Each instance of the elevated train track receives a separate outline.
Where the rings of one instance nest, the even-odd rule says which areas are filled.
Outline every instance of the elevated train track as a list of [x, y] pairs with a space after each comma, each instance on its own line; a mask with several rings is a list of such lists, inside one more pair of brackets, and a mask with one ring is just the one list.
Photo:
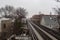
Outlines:
[[[30, 27], [28, 27], [30, 30], [30, 32], [33, 36], [31, 36], [35, 39], [32, 40], [60, 40], [60, 33], [54, 31], [50, 29], [45, 27], [46, 26], [39, 25], [41, 26], [38, 26], [31, 21], [28, 20], [27, 23], [28, 21], [28, 26]], [[33, 33], [31, 33], [31, 32], [32, 32]]]

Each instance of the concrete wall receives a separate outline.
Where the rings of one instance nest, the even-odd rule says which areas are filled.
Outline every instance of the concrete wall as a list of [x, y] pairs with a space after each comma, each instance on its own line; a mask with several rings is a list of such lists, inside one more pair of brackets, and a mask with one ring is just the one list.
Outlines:
[[54, 16], [52, 16], [53, 20], [52, 18], [51, 20], [49, 16], [43, 16], [41, 21], [41, 25], [43, 25], [49, 28], [54, 29], [59, 27], [59, 25], [57, 21], [57, 19], [53, 19], [56, 17]]

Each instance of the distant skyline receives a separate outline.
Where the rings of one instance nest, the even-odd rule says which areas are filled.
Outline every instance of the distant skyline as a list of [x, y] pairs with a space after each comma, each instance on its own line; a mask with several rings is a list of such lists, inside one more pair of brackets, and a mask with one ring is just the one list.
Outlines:
[[29, 14], [28, 13], [28, 17], [30, 17], [35, 14], [38, 14], [39, 12], [40, 11], [45, 14], [49, 14], [50, 10], [52, 12], [53, 11], [52, 8], [59, 7], [60, 3], [58, 3], [54, 0], [0, 0], [0, 8], [6, 6], [6, 5], [10, 5], [16, 8], [18, 7], [22, 7], [26, 9], [27, 10]]

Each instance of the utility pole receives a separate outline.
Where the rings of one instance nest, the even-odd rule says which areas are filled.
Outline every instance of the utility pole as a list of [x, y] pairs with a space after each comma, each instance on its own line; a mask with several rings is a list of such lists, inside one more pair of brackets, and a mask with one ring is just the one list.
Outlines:
[[[52, 16], [51, 18], [52, 13], [50, 11], [50, 20], [52, 20]], [[51, 28], [51, 24], [50, 22], [50, 26]]]

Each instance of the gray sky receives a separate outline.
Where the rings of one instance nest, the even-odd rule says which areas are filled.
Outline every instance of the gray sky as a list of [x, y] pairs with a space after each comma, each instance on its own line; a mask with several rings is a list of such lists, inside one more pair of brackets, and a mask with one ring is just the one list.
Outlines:
[[30, 17], [35, 14], [38, 14], [39, 10], [40, 11], [45, 14], [49, 14], [50, 11], [52, 11], [52, 8], [57, 7], [58, 7], [59, 4], [60, 6], [60, 3], [58, 3], [54, 0], [0, 0], [0, 7], [4, 7], [6, 5], [11, 5], [15, 7], [23, 7], [24, 8], [29, 12], [28, 17]]

